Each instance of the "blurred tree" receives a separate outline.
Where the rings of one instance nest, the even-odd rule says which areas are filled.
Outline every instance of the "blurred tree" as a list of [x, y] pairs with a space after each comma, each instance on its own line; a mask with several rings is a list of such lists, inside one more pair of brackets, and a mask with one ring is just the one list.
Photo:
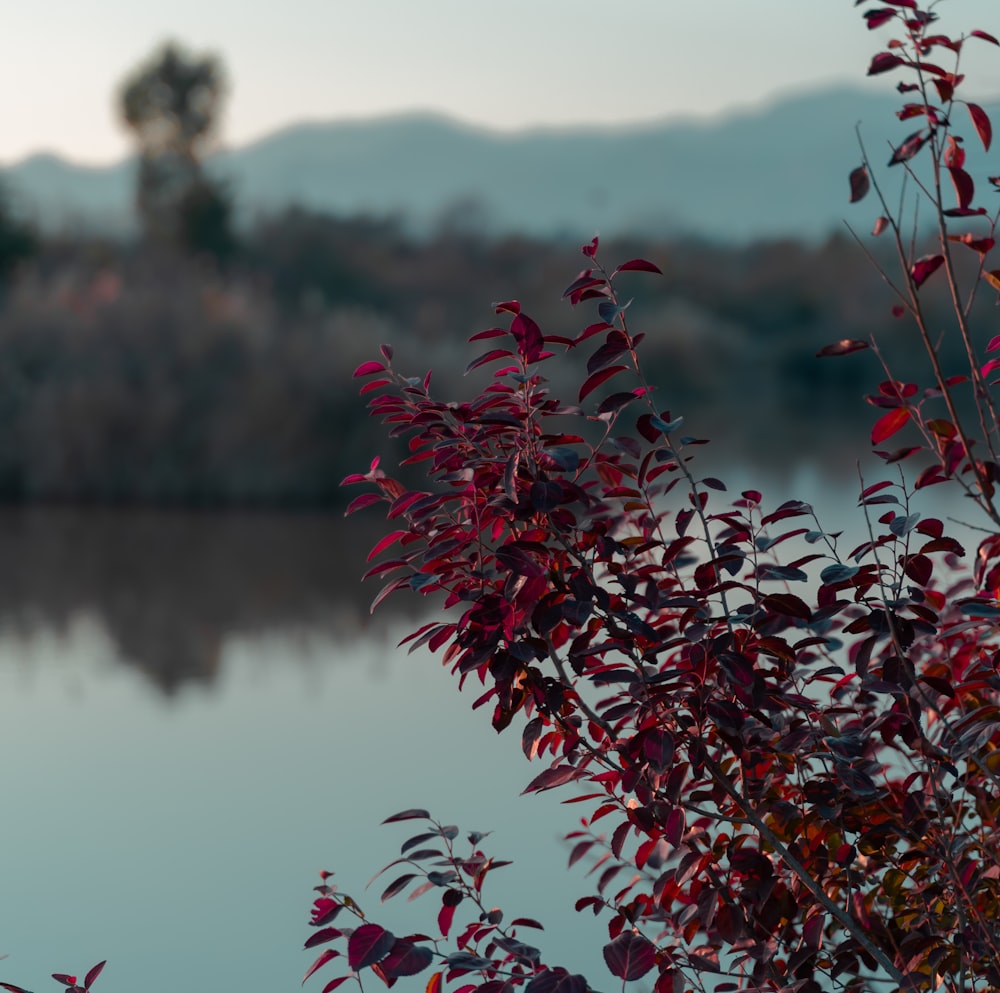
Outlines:
[[227, 186], [200, 176], [182, 195], [178, 207], [179, 242], [187, 250], [199, 255], [209, 255], [224, 264], [232, 258], [238, 248], [233, 229], [232, 197]]
[[13, 206], [6, 189], [0, 184], [0, 300], [2, 300], [7, 284], [18, 265], [34, 255], [38, 248], [37, 234], [33, 226], [19, 216]]
[[203, 174], [202, 159], [206, 147], [217, 128], [225, 86], [225, 71], [217, 56], [196, 55], [169, 41], [138, 67], [122, 84], [120, 95], [122, 117], [138, 141], [140, 156], [136, 196], [137, 208], [147, 236], [154, 241], [170, 243], [190, 251], [211, 254], [224, 261], [235, 247], [231, 229], [231, 196], [226, 188]]

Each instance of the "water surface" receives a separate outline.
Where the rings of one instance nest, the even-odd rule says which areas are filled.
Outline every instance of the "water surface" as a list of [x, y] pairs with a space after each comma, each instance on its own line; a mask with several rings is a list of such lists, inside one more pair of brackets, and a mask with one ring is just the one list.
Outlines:
[[[551, 795], [518, 795], [533, 772], [520, 752], [517, 728], [497, 737], [484, 713], [469, 710], [479, 684], [459, 696], [450, 675], [425, 651], [408, 655], [393, 646], [419, 622], [427, 604], [401, 600], [371, 620], [366, 609], [375, 591], [356, 582], [375, 532], [339, 517], [36, 510], [0, 512], [0, 809], [0, 954], [0, 978], [38, 991], [51, 987], [51, 971], [83, 972], [100, 958], [110, 960], [99, 993], [237, 990], [252, 993], [295, 989], [313, 954], [301, 950], [318, 869], [335, 869], [340, 885], [363, 901], [367, 879], [396, 854], [409, 826], [376, 826], [398, 809], [419, 805], [466, 829], [491, 830], [490, 853], [517, 861], [496, 873], [491, 899], [513, 915], [537, 917], [548, 926], [538, 939], [549, 962], [589, 974], [600, 989], [614, 986], [599, 966], [602, 924], [571, 909], [591, 881], [565, 869], [568, 850], [561, 840], [579, 816]], [[802, 471], [771, 503], [792, 495], [814, 501], [828, 530], [848, 521], [859, 541], [865, 525], [854, 509], [857, 485]], [[431, 893], [419, 905], [391, 902], [380, 919], [401, 933], [430, 928], [438, 905]], [[366, 901], [377, 905], [377, 883]]]

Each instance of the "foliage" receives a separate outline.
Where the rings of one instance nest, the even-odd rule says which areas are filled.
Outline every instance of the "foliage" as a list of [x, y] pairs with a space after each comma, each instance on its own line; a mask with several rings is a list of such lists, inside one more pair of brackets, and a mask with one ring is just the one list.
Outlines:
[[[987, 268], [996, 230], [963, 163], [960, 111], [985, 148], [991, 144], [991, 121], [978, 105], [960, 99], [962, 48], [998, 40], [981, 30], [959, 38], [937, 33], [937, 14], [912, 0], [892, 0], [864, 12], [869, 29], [891, 26], [896, 35], [871, 63], [869, 73], [903, 72], [901, 116], [920, 127], [892, 151], [888, 167], [905, 169], [914, 198], [937, 219], [936, 249], [920, 255], [909, 232], [911, 198], [893, 212], [882, 196], [868, 154], [849, 178], [852, 202], [874, 189], [880, 201], [874, 236], [889, 233], [899, 270], [883, 273], [930, 361], [930, 385], [897, 381], [877, 340], [842, 339], [820, 350], [827, 357], [873, 348], [888, 377], [868, 399], [879, 411], [870, 439], [885, 463], [927, 460], [912, 485], [902, 475], [863, 486], [860, 498], [870, 538], [847, 550], [800, 500], [770, 506], [756, 489], [730, 497], [722, 480], [699, 473], [695, 455], [703, 440], [686, 433], [684, 417], [659, 405], [638, 358], [645, 334], [633, 329], [621, 285], [659, 267], [638, 257], [609, 270], [599, 259], [597, 239], [582, 248], [588, 264], [563, 294], [573, 306], [596, 304], [596, 313], [573, 335], [546, 333], [514, 300], [496, 305], [504, 324], [472, 336], [489, 344], [468, 369], [490, 368], [493, 378], [471, 401], [446, 403], [433, 397], [429, 379], [397, 373], [391, 347], [357, 369], [372, 410], [424, 474], [419, 488], [391, 478], [378, 461], [344, 482], [369, 484], [348, 511], [381, 505], [391, 528], [371, 551], [369, 575], [384, 581], [373, 607], [398, 590], [443, 594], [446, 613], [405, 640], [438, 651], [461, 683], [479, 678], [498, 733], [517, 723], [526, 757], [544, 763], [525, 792], [576, 786], [582, 828], [572, 832], [571, 863], [597, 855], [597, 886], [575, 909], [607, 915], [607, 968], [622, 984], [643, 978], [659, 993], [695, 989], [817, 992], [829, 988], [967, 991], [1000, 986], [1000, 674], [1000, 541], [995, 496], [998, 419], [992, 393], [1000, 335], [983, 347], [967, 322], [979, 285], [1000, 286], [1000, 271]], [[324, 873], [306, 947], [326, 946], [305, 978], [337, 958], [347, 967], [323, 992], [371, 971], [387, 984], [430, 970], [427, 991], [584, 993], [592, 983], [545, 959], [522, 935], [537, 921], [506, 918], [482, 899], [483, 880], [498, 866], [474, 834], [459, 848], [459, 830], [409, 809], [387, 820], [419, 822], [381, 899], [432, 892], [441, 898], [435, 929], [398, 937], [375, 922]], [[911, 491], [947, 482], [962, 487], [988, 523], [971, 569], [942, 521], [912, 511]], [[923, 296], [933, 281], [946, 282], [966, 361], [961, 374], [945, 368]], [[558, 399], [548, 377], [557, 357], [586, 350], [586, 369], [571, 401]], [[970, 252], [978, 265], [967, 280], [953, 252]], [[892, 451], [883, 444], [905, 429], [908, 444]]]
[[38, 248], [38, 237], [33, 227], [17, 216], [10, 203], [10, 199], [6, 190], [0, 187], [0, 294], [5, 289], [16, 269], [35, 254]]
[[238, 244], [233, 227], [233, 201], [231, 192], [226, 185], [201, 176], [191, 184], [180, 198], [177, 207], [179, 241], [182, 248], [193, 255], [213, 258], [221, 264], [229, 263], [237, 253]]
[[[243, 237], [240, 254], [226, 272], [151, 247], [75, 237], [46, 238], [16, 274], [0, 316], [0, 500], [344, 507], [348, 493], [337, 484], [381, 444], [381, 429], [352, 397], [352, 371], [378, 340], [395, 340], [399, 366], [432, 365], [438, 390], [470, 390], [461, 374], [476, 345], [460, 347], [446, 329], [477, 327], [485, 300], [504, 298], [519, 284], [535, 302], [534, 317], [543, 326], [556, 326], [564, 309], [565, 245], [527, 239], [486, 240], [446, 235], [419, 244], [390, 222], [367, 218], [338, 219], [293, 211], [265, 220]], [[844, 437], [868, 423], [864, 405], [854, 403], [876, 361], [816, 363], [812, 354], [834, 336], [898, 335], [902, 329], [888, 310], [889, 290], [865, 277], [868, 262], [846, 235], [812, 247], [789, 242], [732, 247], [631, 239], [601, 246], [614, 257], [656, 257], [667, 274], [634, 287], [631, 321], [671, 331], [643, 343], [644, 367], [651, 382], [669, 381], [671, 402], [715, 440], [712, 454], [719, 463], [743, 459], [779, 479], [789, 470], [788, 449], [806, 451], [829, 473], [852, 470], [854, 457]], [[945, 285], [932, 278], [921, 293], [932, 325], [947, 320]], [[915, 349], [893, 362], [897, 377], [909, 381], [922, 373]], [[742, 387], [752, 381], [758, 394], [753, 419], [742, 416]], [[553, 366], [558, 390], [572, 386], [572, 361]], [[990, 319], [993, 303], [983, 294], [970, 320]], [[962, 358], [958, 342], [941, 356], [946, 364]]]
[[[89, 993], [93, 984], [104, 969], [106, 962], [102, 961], [94, 966], [87, 972], [82, 985], [78, 984], [77, 976], [60, 973], [52, 974], [52, 978], [66, 988], [65, 993]], [[0, 987], [13, 993], [31, 993], [18, 986], [0, 982]]]
[[190, 251], [209, 253], [224, 261], [232, 252], [231, 205], [229, 191], [204, 175], [201, 163], [204, 147], [217, 126], [224, 89], [224, 71], [218, 59], [212, 55], [194, 56], [172, 41], [163, 46], [125, 80], [121, 88], [121, 112], [124, 121], [135, 134], [140, 150], [136, 203], [148, 236], [155, 240], [176, 243]]

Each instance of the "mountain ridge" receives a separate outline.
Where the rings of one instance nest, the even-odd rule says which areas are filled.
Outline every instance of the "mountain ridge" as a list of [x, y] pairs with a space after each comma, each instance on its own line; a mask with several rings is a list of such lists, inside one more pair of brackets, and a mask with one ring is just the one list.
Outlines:
[[[414, 234], [429, 234], [444, 223], [497, 235], [517, 233], [541, 237], [588, 237], [594, 233], [704, 237], [716, 241], [745, 242], [760, 238], [822, 239], [848, 215], [847, 175], [861, 159], [854, 127], [859, 120], [872, 148], [883, 140], [899, 142], [915, 125], [894, 120], [899, 97], [840, 87], [786, 95], [773, 103], [706, 119], [671, 118], [642, 124], [574, 126], [501, 131], [458, 121], [436, 112], [416, 111], [373, 118], [296, 122], [238, 148], [223, 148], [206, 159], [206, 168], [233, 189], [240, 224], [293, 205], [345, 215], [362, 213], [398, 216]], [[44, 151], [0, 170], [0, 176], [21, 206], [47, 230], [72, 227], [121, 232], [131, 229], [135, 157], [107, 166], [78, 165]], [[984, 162], [982, 149], [960, 119], [972, 172]]]

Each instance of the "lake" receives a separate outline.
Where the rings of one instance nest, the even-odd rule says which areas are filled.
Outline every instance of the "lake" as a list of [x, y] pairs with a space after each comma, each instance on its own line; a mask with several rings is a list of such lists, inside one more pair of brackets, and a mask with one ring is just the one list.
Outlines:
[[[371, 619], [366, 608], [376, 590], [357, 583], [374, 530], [338, 515], [29, 509], [0, 511], [0, 740], [5, 758], [0, 779], [4, 839], [0, 869], [0, 978], [37, 991], [56, 988], [50, 972], [82, 973], [102, 958], [110, 961], [96, 988], [101, 993], [236, 990], [253, 993], [295, 989], [314, 954], [302, 950], [317, 872], [329, 868], [342, 888], [374, 909], [381, 887], [364, 885], [414, 831], [378, 823], [397, 810], [417, 805], [467, 830], [493, 831], [488, 851], [516, 863], [495, 873], [491, 899], [509, 913], [540, 918], [547, 932], [523, 936], [542, 947], [546, 960], [589, 975], [600, 989], [616, 985], [599, 966], [604, 925], [572, 911], [572, 902], [589, 891], [581, 870], [566, 871], [565, 833], [576, 825], [576, 807], [559, 805], [560, 795], [518, 795], [533, 772], [521, 754], [517, 729], [497, 737], [484, 714], [470, 711], [478, 683], [459, 700], [454, 682], [434, 657], [393, 647], [420, 621], [425, 604], [400, 600]], [[865, 525], [854, 507], [857, 484], [803, 469], [773, 487], [772, 503], [793, 496], [815, 502], [831, 531], [849, 521], [859, 536]], [[393, 901], [379, 919], [402, 933], [430, 927], [438, 905], [431, 893], [416, 905]]]

